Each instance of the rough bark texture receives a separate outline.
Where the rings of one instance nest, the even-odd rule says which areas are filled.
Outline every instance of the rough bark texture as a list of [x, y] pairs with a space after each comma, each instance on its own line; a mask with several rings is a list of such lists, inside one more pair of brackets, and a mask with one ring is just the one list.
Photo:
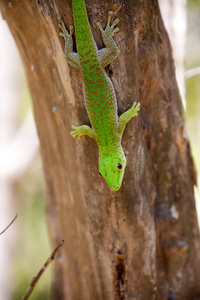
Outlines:
[[80, 141], [74, 141], [70, 135], [71, 124], [89, 124], [82, 93], [82, 81], [80, 72], [68, 67], [63, 54], [64, 42], [58, 35], [59, 30], [57, 18], [61, 13], [67, 26], [73, 23], [71, 1], [34, 1], [18, 0], [11, 2], [0, 0], [0, 7], [19, 48], [25, 66], [33, 101], [34, 112], [40, 141], [46, 184], [47, 213], [51, 238], [54, 246], [64, 238], [65, 243], [59, 259], [55, 262], [55, 276], [54, 281], [55, 299], [162, 299], [198, 299], [200, 295], [200, 246], [193, 190], [195, 175], [189, 144], [185, 131], [181, 102], [177, 85], [169, 40], [162, 22], [158, 5], [156, 0], [143, 1], [139, 0], [104, 1], [94, 0], [86, 1], [89, 18], [92, 25], [95, 38], [99, 47], [103, 47], [101, 36], [94, 24], [99, 20], [106, 24], [107, 10], [117, 11], [117, 15], [120, 19], [120, 32], [115, 38], [120, 48], [120, 56], [107, 69], [115, 86], [120, 114], [129, 108], [134, 100], [141, 102], [141, 110], [138, 117], [132, 120], [127, 126], [123, 139], [123, 147], [127, 156], [127, 165], [122, 188], [117, 192], [110, 191], [104, 181], [98, 174], [98, 153], [96, 143], [86, 136]]

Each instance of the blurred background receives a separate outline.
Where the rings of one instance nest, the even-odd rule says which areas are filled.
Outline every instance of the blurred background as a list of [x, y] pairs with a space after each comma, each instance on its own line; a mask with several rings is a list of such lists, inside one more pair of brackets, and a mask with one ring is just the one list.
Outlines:
[[[35, 126], [32, 114], [32, 107], [30, 95], [24, 71], [17, 48], [13, 39], [5, 22], [0, 14], [0, 232], [7, 226], [17, 213], [18, 217], [8, 230], [0, 236], [0, 299], [5, 300], [18, 300], [22, 298], [32, 279], [42, 267], [52, 251], [50, 244], [48, 233], [45, 210], [44, 191], [44, 183], [42, 167], [39, 151], [39, 143]], [[52, 278], [52, 265], [48, 268], [39, 281], [31, 296], [31, 299], [50, 299]]]
[[[52, 252], [48, 232], [45, 213], [44, 184], [41, 159], [39, 153], [39, 144], [32, 114], [31, 100], [25, 75], [18, 51], [6, 23], [0, 14], [0, 232], [5, 228], [18, 212], [18, 218], [6, 232], [0, 236], [0, 299], [9, 300], [21, 299], [32, 279], [37, 273]], [[186, 3], [181, 0], [174, 1], [173, 14], [171, 8], [167, 6], [168, 1], [160, 1], [161, 9], [165, 24], [171, 39], [174, 51], [174, 56], [177, 66], [177, 77], [185, 111], [186, 127], [197, 172], [200, 175], [200, 0], [190, 0]], [[52, 265], [45, 272], [34, 290], [31, 299], [51, 299]], [[197, 208], [200, 217], [200, 194], [198, 189], [195, 190]], [[200, 179], [198, 175], [198, 184]]]

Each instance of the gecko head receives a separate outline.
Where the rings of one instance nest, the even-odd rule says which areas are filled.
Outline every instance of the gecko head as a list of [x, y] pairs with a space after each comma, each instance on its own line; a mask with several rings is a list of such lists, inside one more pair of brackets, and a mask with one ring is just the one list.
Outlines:
[[126, 164], [126, 159], [122, 149], [119, 153], [111, 155], [101, 157], [100, 155], [99, 158], [99, 171], [100, 175], [104, 178], [111, 190], [116, 191], [121, 187], [122, 182], [125, 168]]

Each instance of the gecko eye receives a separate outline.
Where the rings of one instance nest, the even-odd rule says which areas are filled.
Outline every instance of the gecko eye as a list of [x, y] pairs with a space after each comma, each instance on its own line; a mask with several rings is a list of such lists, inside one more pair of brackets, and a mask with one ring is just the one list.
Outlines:
[[99, 171], [99, 175], [102, 176], [102, 175]]
[[119, 163], [118, 163], [117, 167], [120, 171], [122, 169], [122, 165]]

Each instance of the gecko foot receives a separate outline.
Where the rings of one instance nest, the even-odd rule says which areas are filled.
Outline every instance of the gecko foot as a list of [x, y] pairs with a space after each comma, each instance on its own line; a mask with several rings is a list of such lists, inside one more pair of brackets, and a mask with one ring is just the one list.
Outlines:
[[93, 131], [92, 128], [86, 125], [82, 125], [77, 127], [78, 126], [72, 125], [72, 127], [74, 130], [69, 133], [71, 134], [73, 138], [78, 138], [79, 141], [83, 135], [88, 135], [90, 137], [95, 139], [95, 136]]
[[67, 42], [70, 40], [71, 43], [73, 32], [74, 32], [74, 28], [71, 24], [70, 27], [70, 32], [68, 32], [63, 21], [61, 17], [59, 19], [58, 17], [59, 23], [59, 28], [63, 31], [59, 33], [59, 36], [63, 37], [66, 43]]
[[95, 23], [101, 32], [103, 37], [103, 35], [109, 36], [113, 36], [116, 32], [119, 32], [119, 27], [115, 27], [119, 22], [119, 18], [114, 19], [113, 23], [112, 24], [111, 26], [111, 18], [113, 14], [112, 10], [111, 12], [110, 10], [108, 13], [108, 19], [107, 24], [105, 30], [103, 30], [102, 25], [100, 22]]
[[74, 130], [69, 133], [73, 136], [72, 137], [76, 139], [77, 137], [79, 141], [84, 134], [83, 132], [82, 134], [82, 131], [80, 127], [82, 126], [80, 126], [78, 127], [74, 125], [72, 125], [72, 127]]
[[138, 115], [138, 111], [140, 110], [140, 103], [138, 102], [134, 102], [131, 108], [133, 114], [133, 118], [134, 117]]

